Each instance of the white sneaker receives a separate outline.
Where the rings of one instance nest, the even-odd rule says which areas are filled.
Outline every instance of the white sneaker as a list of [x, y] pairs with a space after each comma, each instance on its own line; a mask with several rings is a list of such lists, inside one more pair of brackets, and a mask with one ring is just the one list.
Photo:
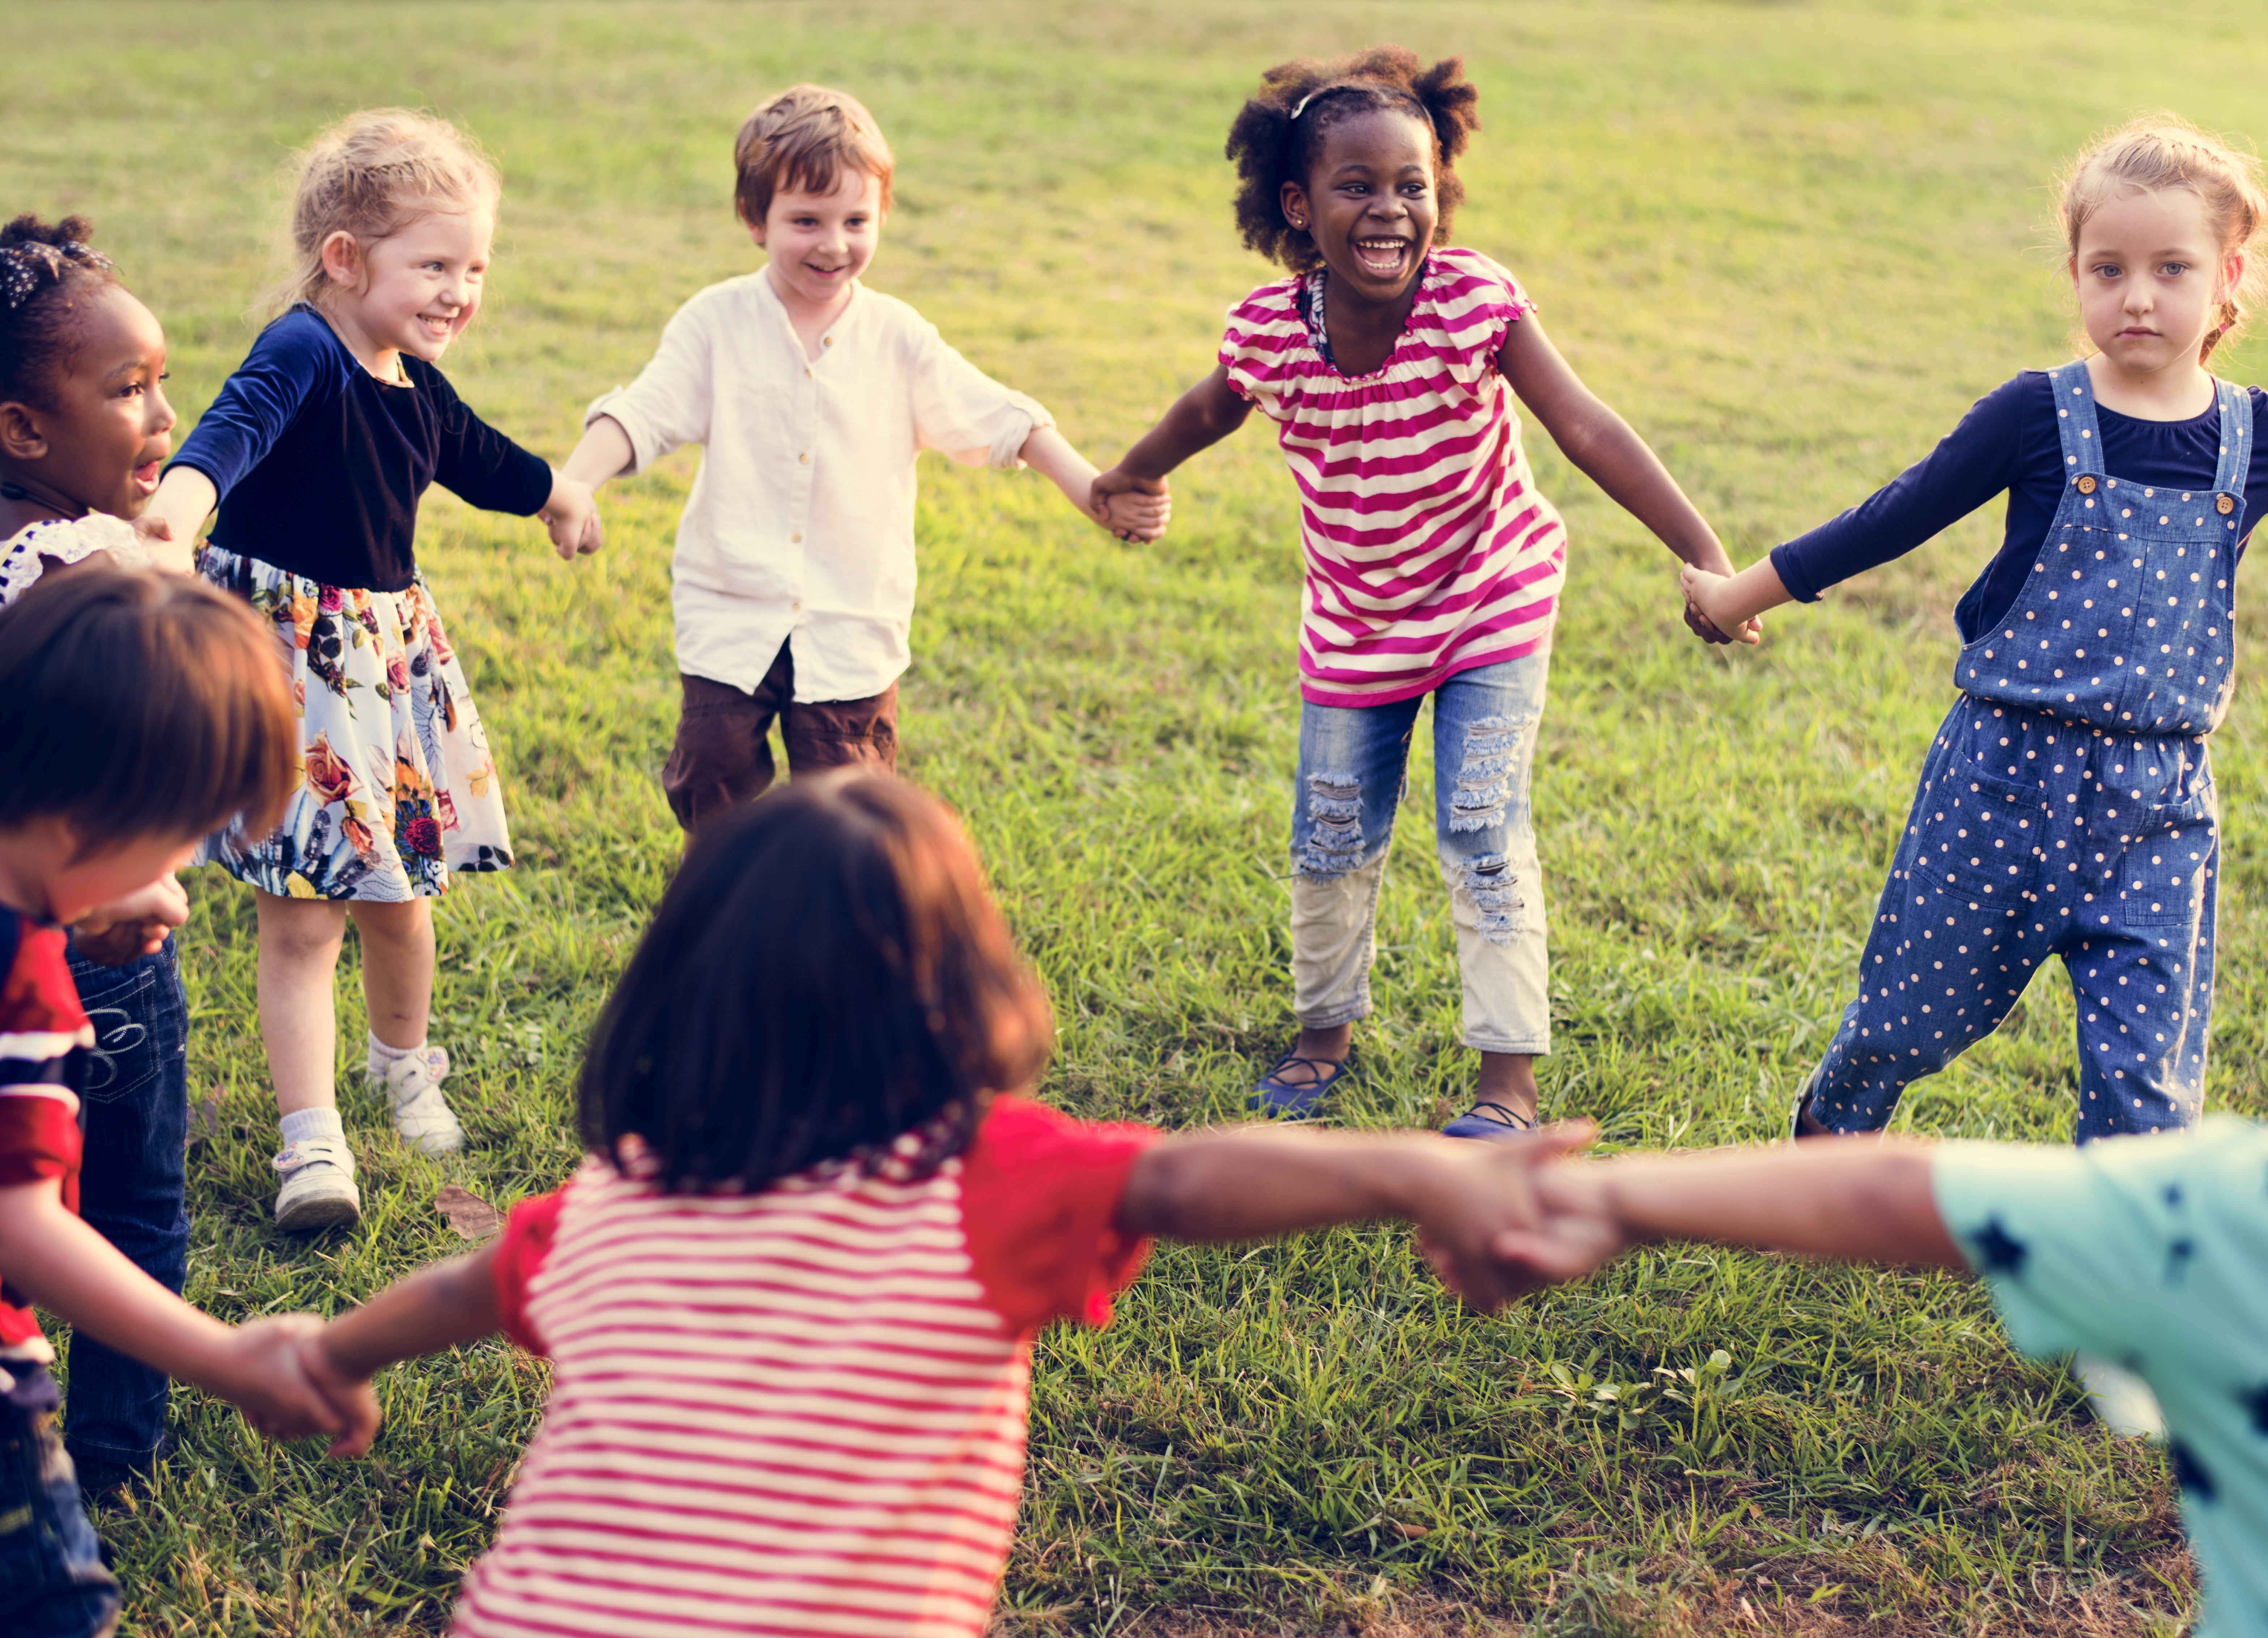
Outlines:
[[399, 1059], [387, 1069], [383, 1079], [391, 1103], [394, 1125], [404, 1140], [423, 1155], [439, 1155], [457, 1152], [463, 1147], [464, 1130], [443, 1096], [439, 1085], [450, 1068], [445, 1050], [430, 1046]]
[[359, 1192], [354, 1178], [354, 1159], [345, 1142], [320, 1138], [291, 1143], [272, 1162], [284, 1179], [274, 1208], [277, 1227], [288, 1232], [310, 1232], [359, 1220]]

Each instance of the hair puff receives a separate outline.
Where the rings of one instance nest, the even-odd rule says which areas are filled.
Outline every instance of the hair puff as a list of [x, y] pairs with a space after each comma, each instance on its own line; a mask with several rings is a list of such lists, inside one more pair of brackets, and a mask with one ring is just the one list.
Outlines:
[[1427, 123], [1434, 136], [1438, 232], [1446, 236], [1464, 192], [1453, 167], [1478, 125], [1478, 90], [1464, 78], [1462, 58], [1451, 56], [1424, 68], [1415, 54], [1398, 46], [1382, 45], [1334, 60], [1300, 59], [1269, 69], [1233, 122], [1225, 151], [1240, 170], [1233, 211], [1246, 247], [1297, 273], [1309, 271], [1322, 262], [1308, 232], [1291, 227], [1282, 213], [1281, 195], [1285, 182], [1306, 183], [1327, 130], [1351, 115], [1377, 109], [1398, 108]]

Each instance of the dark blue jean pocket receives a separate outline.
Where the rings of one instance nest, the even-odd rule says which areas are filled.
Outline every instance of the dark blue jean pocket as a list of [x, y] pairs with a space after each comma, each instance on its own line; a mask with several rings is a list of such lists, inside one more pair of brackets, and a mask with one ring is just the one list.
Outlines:
[[83, 1096], [93, 1103], [114, 1103], [140, 1091], [185, 1049], [186, 1024], [175, 956], [170, 944], [157, 954], [114, 970], [74, 963], [74, 978], [96, 1037]]
[[2210, 897], [2218, 851], [2217, 789], [2209, 781], [2183, 801], [2149, 808], [2143, 830], [2127, 841], [2118, 883], [2124, 923], [2131, 927], [2198, 926]]

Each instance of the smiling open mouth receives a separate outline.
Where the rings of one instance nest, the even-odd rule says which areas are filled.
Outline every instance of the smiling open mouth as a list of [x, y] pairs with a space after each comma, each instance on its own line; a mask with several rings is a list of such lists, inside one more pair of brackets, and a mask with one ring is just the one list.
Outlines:
[[1402, 239], [1373, 238], [1355, 240], [1353, 246], [1357, 262], [1366, 273], [1381, 277], [1394, 277], [1405, 270], [1411, 242]]
[[132, 476], [134, 483], [145, 493], [154, 492], [158, 485], [163, 463], [161, 459], [156, 459], [140, 464], [133, 469]]

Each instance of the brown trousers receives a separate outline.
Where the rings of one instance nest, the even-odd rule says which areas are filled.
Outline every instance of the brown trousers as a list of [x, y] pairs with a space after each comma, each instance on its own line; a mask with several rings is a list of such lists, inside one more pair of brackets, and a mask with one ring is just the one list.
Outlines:
[[793, 662], [789, 644], [784, 643], [771, 667], [753, 694], [708, 678], [681, 673], [682, 694], [680, 722], [662, 776], [666, 800], [681, 827], [690, 837], [707, 819], [762, 793], [773, 781], [777, 771], [766, 734], [777, 717], [792, 776], [844, 766], [866, 765], [895, 771], [897, 685], [874, 697], [850, 701], [797, 702], [793, 697]]

